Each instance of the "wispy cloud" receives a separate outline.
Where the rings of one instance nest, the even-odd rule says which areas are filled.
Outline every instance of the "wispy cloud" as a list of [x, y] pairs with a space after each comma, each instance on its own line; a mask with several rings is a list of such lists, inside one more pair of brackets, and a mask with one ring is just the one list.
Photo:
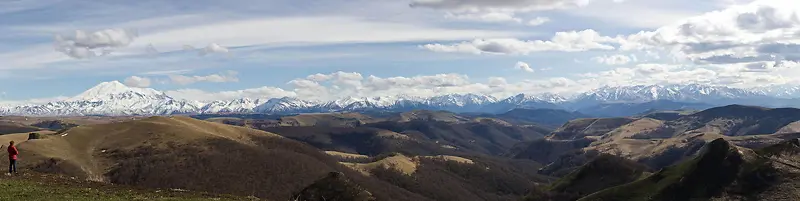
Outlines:
[[232, 71], [226, 71], [228, 72], [218, 74], [214, 74], [203, 76], [189, 76], [170, 74], [168, 76], [172, 83], [183, 85], [187, 85], [192, 84], [198, 82], [212, 82], [216, 83], [233, 82], [238, 82], [239, 80], [237, 76], [238, 72]]

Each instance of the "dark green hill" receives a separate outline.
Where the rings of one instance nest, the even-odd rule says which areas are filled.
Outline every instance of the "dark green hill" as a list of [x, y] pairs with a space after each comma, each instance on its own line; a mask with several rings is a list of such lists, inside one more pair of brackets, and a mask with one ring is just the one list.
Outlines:
[[652, 200], [656, 201], [715, 200], [798, 200], [800, 193], [796, 187], [800, 184], [797, 180], [800, 172], [798, 166], [798, 153], [800, 153], [800, 143], [796, 140], [786, 142], [754, 151], [736, 147], [724, 140], [719, 139], [710, 142], [698, 156], [688, 161], [664, 169], [646, 178], [634, 182], [604, 190], [580, 199], [582, 201]]
[[603, 154], [590, 161], [575, 171], [567, 175], [555, 182], [545, 191], [533, 192], [524, 199], [527, 201], [550, 200], [557, 201], [571, 201], [595, 192], [608, 188], [628, 183], [641, 178], [647, 174], [648, 167], [626, 159], [610, 155]]
[[342, 172], [330, 172], [327, 176], [315, 182], [298, 193], [295, 194], [288, 200], [293, 201], [374, 201], [376, 200], [371, 193], [349, 180]]

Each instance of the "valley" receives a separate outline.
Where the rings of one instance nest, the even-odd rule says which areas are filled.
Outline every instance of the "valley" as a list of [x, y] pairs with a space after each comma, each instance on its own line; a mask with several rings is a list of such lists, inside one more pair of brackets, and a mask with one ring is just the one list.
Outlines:
[[[761, 96], [747, 91], [719, 88], [714, 95], [669, 93], [674, 88], [661, 88], [671, 95], [647, 102], [635, 102], [655, 94], [637, 95], [606, 89], [576, 100], [550, 95], [541, 96], [519, 95], [503, 100], [470, 94], [441, 96], [414, 103], [397, 99], [351, 99], [321, 104], [289, 98], [262, 100], [243, 100], [226, 103], [217, 101], [204, 106], [173, 100], [163, 93], [151, 89], [126, 87], [113, 83], [104, 83], [72, 99], [73, 106], [58, 106], [58, 111], [35, 106], [38, 116], [28, 112], [0, 117], [0, 141], [17, 141], [24, 176], [17, 178], [21, 182], [34, 182], [37, 174], [73, 178], [62, 182], [69, 188], [71, 182], [89, 182], [93, 185], [118, 185], [122, 188], [141, 189], [144, 197], [160, 198], [155, 189], [181, 189], [210, 196], [256, 200], [358, 200], [417, 201], [421, 200], [506, 201], [533, 200], [566, 201], [591, 200], [746, 200], [755, 197], [767, 197], [771, 200], [791, 200], [765, 193], [778, 188], [782, 191], [797, 192], [786, 178], [793, 178], [796, 140], [800, 135], [800, 109], [753, 106], [734, 104], [718, 106], [697, 102], [703, 98], [714, 101], [733, 96]], [[682, 181], [687, 177], [719, 186], [700, 193], [692, 191], [694, 184]], [[704, 179], [710, 169], [727, 169], [733, 172]], [[769, 177], [769, 182], [751, 181], [749, 174]], [[756, 185], [761, 191], [745, 191], [741, 185]], [[625, 102], [608, 101], [602, 97], [614, 97]], [[590, 106], [586, 100], [596, 100], [597, 105]]]
[[[692, 112], [652, 111], [649, 115], [621, 117], [593, 117], [550, 109], [518, 109], [495, 115], [422, 110], [406, 112], [360, 113], [315, 113], [291, 115], [185, 115], [138, 117], [26, 117], [12, 116], [0, 118], [4, 125], [0, 140], [16, 140], [24, 162], [19, 166], [30, 174], [63, 175], [91, 182], [106, 183], [150, 189], [186, 189], [190, 191], [272, 200], [319, 200], [320, 196], [347, 197], [340, 200], [547, 200], [560, 201], [589, 200], [636, 200], [659, 195], [682, 195], [709, 200], [744, 200], [748, 197], [767, 197], [771, 200], [786, 200], [764, 193], [773, 188], [789, 189], [793, 172], [796, 142], [800, 110], [789, 108], [769, 108], [739, 105], [730, 105]], [[710, 166], [703, 160], [727, 160], [735, 155], [750, 164], [771, 168], [784, 167], [770, 172], [753, 174], [778, 174], [774, 182], [753, 184], [766, 190], [756, 192], [742, 191], [728, 181], [704, 194], [689, 192], [690, 184], [676, 180], [674, 175], [700, 174], [708, 168], [723, 169], [749, 174], [739, 166]], [[720, 175], [710, 180], [749, 178], [738, 173], [734, 175]], [[627, 186], [636, 187], [641, 194], [618, 194]], [[688, 197], [662, 197], [654, 200], [682, 200]], [[40, 134], [38, 139], [28, 138], [33, 131]], [[739, 150], [732, 156], [725, 155], [729, 149]], [[656, 177], [667, 177], [662, 181], [651, 181]], [[700, 178], [697, 182], [714, 182]], [[659, 187], [637, 187], [651, 184]]]

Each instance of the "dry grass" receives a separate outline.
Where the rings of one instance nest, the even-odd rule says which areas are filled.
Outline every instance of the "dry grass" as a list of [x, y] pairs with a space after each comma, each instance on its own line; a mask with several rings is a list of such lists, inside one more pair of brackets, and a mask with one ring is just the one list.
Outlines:
[[800, 132], [800, 121], [795, 121], [797, 122], [793, 122], [785, 126], [778, 130], [775, 134], [795, 133], [796, 133]]
[[385, 168], [392, 169], [407, 175], [411, 175], [416, 172], [420, 164], [421, 159], [436, 159], [445, 161], [449, 161], [466, 164], [475, 164], [473, 160], [461, 157], [448, 155], [426, 156], [421, 156], [409, 157], [398, 153], [397, 155], [388, 157], [374, 162], [366, 163], [355, 163], [341, 162], [346, 166], [360, 172], [365, 175], [369, 176], [371, 171], [377, 168]]
[[380, 137], [396, 139], [405, 140], [413, 140], [412, 138], [407, 135], [402, 134], [395, 132], [387, 130], [379, 130], [377, 136]]
[[325, 151], [325, 153], [329, 155], [334, 156], [345, 158], [369, 158], [370, 156], [363, 155], [357, 154], [348, 153], [335, 151]]
[[421, 156], [422, 158], [433, 159], [441, 159], [441, 160], [457, 162], [467, 164], [475, 164], [473, 160], [461, 157], [455, 156], [443, 155], [439, 155], [437, 156]]
[[548, 136], [549, 139], [564, 140], [570, 140], [579, 139], [588, 136], [601, 136], [622, 126], [630, 123], [636, 120], [635, 118], [589, 118], [587, 119], [578, 119], [570, 121], [563, 126], [555, 130], [552, 135]]
[[478, 118], [473, 119], [474, 122], [483, 123], [491, 123], [500, 125], [505, 126], [512, 126], [514, 125], [506, 121], [495, 118], [478, 117]]
[[105, 181], [104, 175], [114, 162], [102, 157], [106, 151], [115, 150], [131, 150], [138, 147], [147, 146], [158, 148], [166, 148], [170, 143], [181, 144], [190, 143], [194, 141], [218, 138], [231, 140], [246, 144], [253, 144], [250, 139], [252, 135], [279, 137], [279, 136], [261, 131], [241, 127], [237, 127], [197, 120], [187, 117], [151, 117], [142, 120], [103, 124], [79, 126], [68, 130], [58, 135], [53, 135], [43, 139], [20, 143], [21, 157], [26, 160], [25, 165], [30, 166], [37, 164], [36, 161], [45, 161], [53, 159], [63, 161], [57, 169], [71, 175], [78, 175], [96, 181]]
[[403, 173], [403, 174], [410, 175], [416, 172], [419, 162], [417, 159], [400, 154], [379, 160], [375, 162], [367, 163], [347, 163], [343, 162], [342, 164], [353, 169], [358, 171], [365, 175], [370, 175], [371, 171], [377, 168], [391, 168]]

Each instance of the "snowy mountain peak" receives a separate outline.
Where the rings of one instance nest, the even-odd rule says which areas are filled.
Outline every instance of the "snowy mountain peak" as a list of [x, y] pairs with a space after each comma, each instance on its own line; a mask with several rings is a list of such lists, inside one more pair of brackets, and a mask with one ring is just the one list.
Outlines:
[[101, 83], [91, 88], [76, 96], [69, 99], [71, 101], [75, 101], [86, 100], [93, 101], [106, 100], [113, 96], [120, 95], [133, 95], [137, 96], [141, 98], [153, 98], [157, 99], [166, 98], [166, 95], [162, 92], [153, 89], [147, 88], [139, 88], [129, 87], [123, 84], [118, 81], [110, 81]]
[[752, 105], [767, 104], [788, 104], [796, 101], [789, 99], [779, 99], [779, 97], [796, 97], [800, 87], [791, 86], [756, 89], [745, 89], [697, 84], [679, 85], [650, 85], [603, 87], [569, 98], [550, 93], [526, 94], [519, 94], [500, 100], [492, 96], [477, 94], [445, 94], [433, 97], [417, 97], [400, 94], [392, 96], [370, 97], [346, 97], [326, 102], [289, 97], [266, 99], [244, 98], [201, 102], [188, 100], [177, 100], [155, 89], [130, 87], [118, 81], [101, 83], [70, 99], [42, 104], [28, 104], [0, 105], [0, 115], [47, 116], [74, 115], [151, 115], [241, 113], [267, 113], [276, 114], [359, 111], [375, 110], [392, 111], [407, 111], [423, 109], [430, 110], [446, 110], [456, 112], [504, 112], [517, 108], [535, 108], [568, 109], [582, 108], [609, 103], [628, 103], [660, 101], [690, 102], [716, 104], [748, 104]]
[[568, 100], [564, 97], [556, 94], [548, 93], [542, 93], [538, 94], [519, 94], [515, 96], [509, 98], [504, 101], [508, 102], [517, 103], [517, 104], [527, 102], [541, 102], [558, 103], [565, 102]]

